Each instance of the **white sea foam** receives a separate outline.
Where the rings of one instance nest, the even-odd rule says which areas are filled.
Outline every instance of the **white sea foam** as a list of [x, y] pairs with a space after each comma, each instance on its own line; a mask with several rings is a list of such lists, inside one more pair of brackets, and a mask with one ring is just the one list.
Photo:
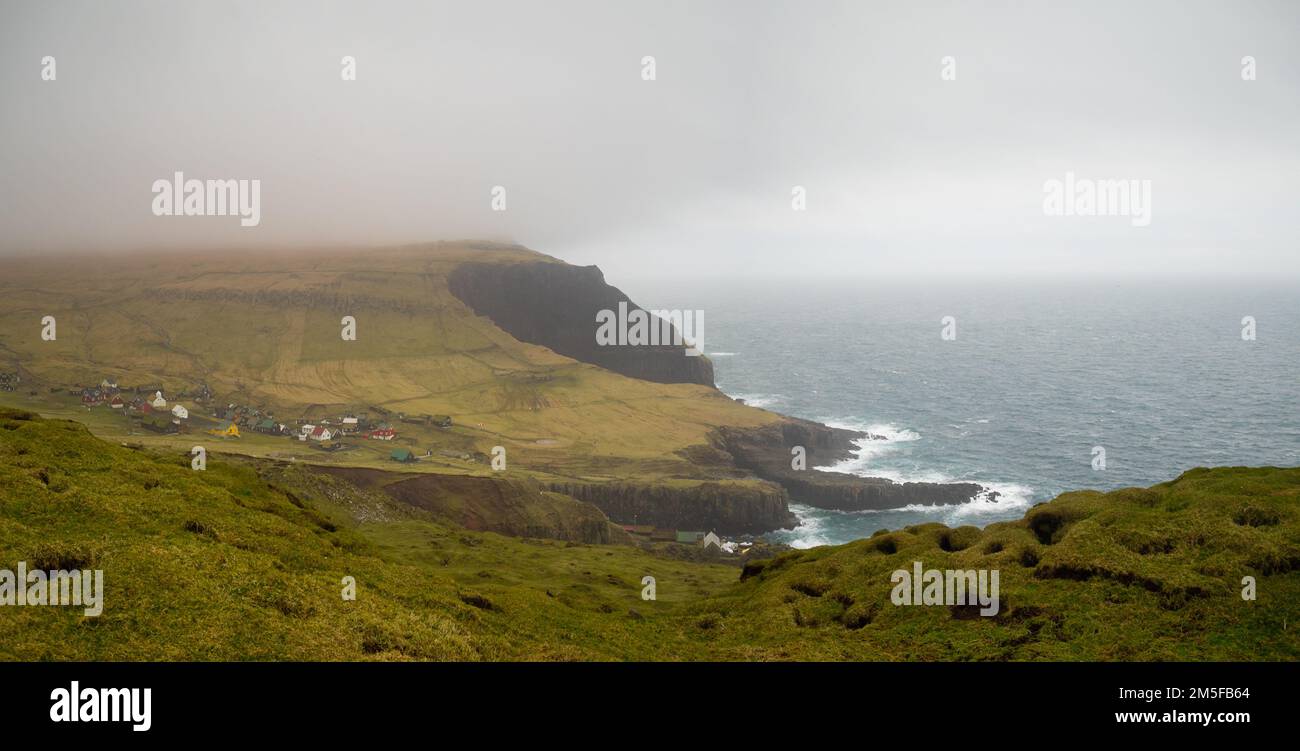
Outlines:
[[801, 520], [800, 525], [793, 530], [782, 534], [785, 543], [796, 549], [805, 549], [834, 543], [825, 533], [825, 518], [822, 512], [812, 507], [791, 503], [788, 508]]
[[768, 408], [785, 398], [781, 395], [777, 394], [741, 393], [729, 393], [725, 392], [729, 397], [741, 399], [748, 405], [760, 408]]
[[921, 436], [912, 430], [887, 423], [865, 423], [853, 421], [822, 420], [824, 424], [834, 427], [868, 433], [864, 438], [855, 439], [854, 445], [858, 448], [853, 456], [833, 465], [815, 468], [820, 470], [859, 475], [867, 475], [884, 477], [883, 469], [872, 467], [872, 463], [877, 459], [895, 450], [902, 444], [920, 440]]
[[[852, 512], [865, 514], [902, 511], [924, 514], [947, 524], [956, 523], [979, 523], [979, 517], [992, 515], [1005, 516], [1010, 512], [1028, 507], [1032, 504], [1033, 492], [1029, 487], [1012, 483], [990, 482], [976, 479], [962, 480], [927, 480], [925, 482], [953, 482], [958, 481], [973, 482], [982, 486], [988, 491], [997, 493], [997, 499], [993, 500], [988, 492], [982, 493], [968, 503], [953, 505], [931, 505], [913, 504], [902, 507], [880, 511]], [[919, 481], [910, 478], [906, 481]]]
[[[1019, 518], [1032, 502], [1032, 494], [1029, 488], [1009, 483], [983, 483], [986, 487], [1001, 494], [995, 503], [984, 494], [967, 504], [939, 506], [911, 505], [896, 509], [849, 511], [822, 509], [791, 503], [789, 508], [802, 523], [792, 531], [774, 533], [771, 537], [793, 547], [802, 549], [825, 545], [834, 545], [865, 538], [880, 528], [900, 528], [908, 524], [938, 522], [950, 527], [972, 524], [980, 527], [995, 521]], [[899, 514], [908, 515], [899, 521]]]
[[736, 355], [738, 353], [730, 352], [707, 352], [707, 356], [711, 358], [722, 357], [731, 357]]

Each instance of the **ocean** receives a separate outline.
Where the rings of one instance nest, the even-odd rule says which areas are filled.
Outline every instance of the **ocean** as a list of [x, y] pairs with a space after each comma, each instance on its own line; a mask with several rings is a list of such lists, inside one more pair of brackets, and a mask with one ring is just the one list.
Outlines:
[[[864, 441], [853, 459], [822, 469], [908, 481], [975, 481], [1000, 492], [997, 502], [849, 514], [792, 505], [802, 523], [797, 529], [768, 536], [798, 547], [840, 543], [921, 522], [981, 525], [1021, 517], [1027, 508], [1067, 490], [1144, 486], [1173, 479], [1194, 466], [1300, 465], [1300, 284], [1290, 282], [1198, 281], [971, 282], [934, 284], [915, 282], [717, 282], [686, 280], [624, 287], [642, 307], [705, 310], [705, 344], [720, 389], [757, 407], [886, 436], [886, 440]], [[1243, 317], [1254, 317], [1255, 340], [1243, 340]], [[955, 318], [955, 339], [942, 339], [944, 317]], [[1095, 446], [1104, 449], [1105, 468], [1094, 468]]]

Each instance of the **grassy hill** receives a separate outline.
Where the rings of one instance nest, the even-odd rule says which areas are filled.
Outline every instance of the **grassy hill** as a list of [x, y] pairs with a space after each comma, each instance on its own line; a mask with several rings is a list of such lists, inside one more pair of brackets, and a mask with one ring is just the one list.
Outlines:
[[[183, 453], [127, 449], [93, 437], [82, 424], [0, 409], [0, 569], [24, 560], [31, 566], [103, 568], [106, 592], [103, 616], [89, 619], [70, 607], [0, 607], [0, 659], [547, 659], [854, 659], [869, 660], [1064, 659], [1297, 659], [1300, 655], [1300, 469], [1240, 468], [1196, 470], [1150, 489], [1069, 493], [1031, 510], [1022, 521], [992, 525], [984, 530], [923, 525], [840, 546], [797, 551], [745, 567], [688, 562], [624, 545], [591, 545], [503, 537], [451, 527], [377, 492], [293, 465], [214, 457], [204, 472], [193, 471]], [[997, 568], [1002, 581], [1000, 615], [982, 618], [966, 608], [893, 606], [889, 573], [915, 561], [935, 568]], [[658, 600], [641, 600], [641, 576], [657, 578]], [[1241, 578], [1257, 577], [1258, 600], [1242, 601]], [[342, 577], [356, 577], [357, 600], [342, 600]]]
[[[457, 427], [449, 431], [403, 425], [403, 440], [415, 449], [485, 454], [501, 444], [517, 471], [561, 479], [699, 478], [702, 471], [679, 452], [705, 444], [717, 426], [751, 427], [776, 422], [776, 415], [737, 403], [705, 385], [651, 383], [565, 358], [546, 348], [520, 342], [470, 310], [448, 291], [447, 275], [462, 263], [561, 263], [520, 247], [465, 243], [438, 243], [418, 246], [344, 251], [149, 255], [0, 261], [0, 370], [18, 370], [40, 393], [6, 397], [7, 404], [57, 415], [72, 414], [79, 406], [48, 392], [48, 386], [97, 383], [108, 375], [125, 385], [159, 384], [169, 396], [207, 384], [220, 400], [270, 409], [280, 419], [326, 416], [376, 406], [398, 413], [451, 415]], [[253, 455], [292, 456], [300, 447], [248, 437], [225, 448]], [[384, 466], [388, 447], [317, 460], [363, 466]], [[485, 473], [484, 464], [449, 459], [412, 467], [417, 471]], [[97, 433], [114, 436], [125, 431], [124, 422], [101, 417], [88, 419]], [[45, 315], [57, 319], [57, 341], [42, 341], [40, 322]], [[340, 337], [342, 316], [357, 318], [357, 341]], [[145, 436], [143, 442], [180, 448], [184, 441]]]

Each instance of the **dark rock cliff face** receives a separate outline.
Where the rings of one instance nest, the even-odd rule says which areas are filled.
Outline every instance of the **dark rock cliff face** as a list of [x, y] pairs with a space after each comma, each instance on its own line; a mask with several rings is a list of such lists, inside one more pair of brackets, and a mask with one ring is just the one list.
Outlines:
[[613, 521], [624, 524], [639, 524], [684, 530], [713, 531], [723, 534], [759, 534], [781, 528], [792, 528], [798, 521], [788, 510], [786, 493], [778, 486], [769, 484], [740, 486], [726, 483], [708, 482], [684, 487], [630, 483], [553, 483], [551, 489], [590, 503], [599, 508]]
[[593, 505], [543, 488], [536, 481], [436, 474], [398, 473], [364, 468], [318, 467], [317, 471], [343, 478], [361, 487], [379, 490], [396, 500], [424, 510], [439, 520], [476, 531], [490, 531], [517, 537], [547, 538], [594, 544], [603, 544], [628, 541], [625, 532], [610, 524], [604, 513]]
[[[835, 428], [804, 420], [789, 418], [782, 423], [755, 429], [722, 428], [718, 432], [718, 447], [730, 454], [735, 464], [785, 488], [793, 501], [820, 508], [849, 511], [890, 509], [911, 505], [949, 505], [965, 503], [987, 490], [975, 483], [934, 483], [920, 482], [898, 483], [882, 478], [861, 477], [812, 469], [818, 465], [825, 466], [852, 456], [856, 449], [854, 441], [872, 438], [860, 432]], [[802, 445], [806, 451], [806, 469], [791, 469], [791, 448]]]
[[597, 313], [602, 310], [618, 311], [619, 303], [626, 303], [628, 310], [638, 309], [623, 292], [605, 282], [602, 272], [595, 266], [580, 267], [539, 261], [535, 263], [465, 263], [455, 268], [448, 278], [449, 290], [472, 310], [521, 341], [544, 346], [560, 354], [628, 376], [661, 383], [689, 383], [714, 386], [712, 363], [704, 356], [686, 356], [684, 346], [665, 345], [651, 346], [602, 346], [597, 343]]

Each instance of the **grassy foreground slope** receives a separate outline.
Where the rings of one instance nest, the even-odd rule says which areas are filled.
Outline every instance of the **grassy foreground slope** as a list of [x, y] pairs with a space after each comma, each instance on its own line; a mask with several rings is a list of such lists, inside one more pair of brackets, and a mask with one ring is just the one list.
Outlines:
[[[514, 539], [437, 524], [385, 497], [293, 465], [214, 459], [204, 473], [190, 470], [188, 456], [126, 449], [97, 439], [78, 423], [0, 409], [0, 567], [97, 568], [105, 571], [104, 615], [84, 618], [79, 608], [0, 606], [0, 659], [321, 659], [817, 659], [895, 660], [1035, 659], [1295, 659], [1300, 657], [1300, 469], [1199, 469], [1151, 489], [1070, 493], [1031, 510], [1024, 520], [977, 529], [924, 525], [841, 546], [795, 551], [745, 568], [671, 560], [634, 548]], [[910, 568], [915, 560], [930, 568], [986, 568], [1000, 571], [1001, 613], [981, 618], [968, 608], [892, 606], [890, 572]], [[658, 600], [641, 600], [641, 576], [657, 578]], [[1242, 576], [1257, 578], [1257, 600], [1245, 602], [1240, 595]], [[341, 599], [343, 576], [357, 579], [357, 600]]]
[[[291, 467], [262, 468], [275, 484], [268, 482], [247, 462], [210, 461], [207, 471], [192, 471], [188, 456], [131, 450], [98, 440], [77, 422], [42, 419], [30, 413], [0, 409], [0, 568], [95, 569], [104, 570], [104, 611], [100, 617], [84, 617], [80, 607], [0, 606], [0, 659], [113, 660], [607, 659], [627, 657], [650, 659], [659, 652], [658, 627], [640, 620], [640, 577], [651, 574], [661, 582], [655, 608], [668, 613], [684, 598], [718, 590], [736, 580], [736, 567], [686, 563], [647, 556], [625, 546], [589, 546], [479, 534], [424, 521], [417, 512], [334, 480]], [[356, 601], [342, 600], [342, 577], [356, 578]]]

